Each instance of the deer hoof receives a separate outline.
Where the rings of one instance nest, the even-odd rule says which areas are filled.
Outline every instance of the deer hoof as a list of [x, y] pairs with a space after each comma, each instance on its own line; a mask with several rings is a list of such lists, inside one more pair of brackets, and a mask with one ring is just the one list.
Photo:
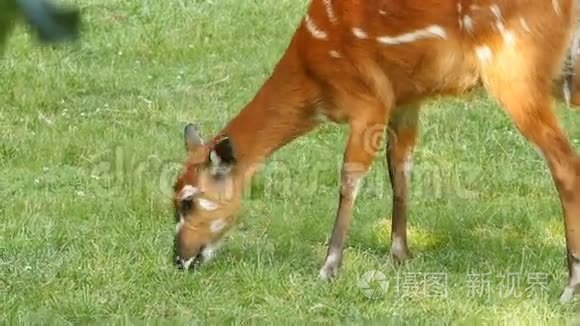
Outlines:
[[325, 264], [321, 269], [319, 273], [319, 278], [323, 281], [329, 281], [336, 278], [338, 275], [338, 271], [339, 269], [337, 265], [331, 264]]
[[402, 265], [409, 260], [411, 260], [414, 256], [407, 250], [403, 252], [393, 252], [392, 255], [393, 262], [398, 266]]
[[560, 300], [560, 304], [566, 304], [571, 302], [574, 300], [576, 291], [577, 288], [573, 286], [566, 286], [563, 292], [560, 297], [559, 302]]

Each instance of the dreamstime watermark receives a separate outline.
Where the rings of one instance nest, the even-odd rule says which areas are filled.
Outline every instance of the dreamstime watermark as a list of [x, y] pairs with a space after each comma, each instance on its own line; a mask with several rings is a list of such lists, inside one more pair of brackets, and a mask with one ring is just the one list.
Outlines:
[[[255, 191], [260, 198], [280, 197], [285, 198], [294, 197], [297, 192], [304, 196], [315, 196], [322, 191], [339, 191], [343, 173], [363, 173], [361, 187], [373, 197], [388, 197], [391, 192], [391, 184], [386, 170], [376, 173], [370, 173], [367, 168], [354, 164], [344, 164], [338, 159], [329, 171], [328, 161], [314, 163], [309, 166], [300, 166], [290, 162], [272, 160], [251, 168], [256, 174], [250, 172], [242, 182], [250, 184], [245, 188], [249, 196]], [[183, 171], [185, 156], [175, 159], [165, 159], [153, 154], [145, 157], [129, 147], [119, 146], [89, 158], [89, 172], [91, 177], [100, 181], [108, 187], [118, 187], [129, 192], [141, 191], [156, 192], [162, 196], [170, 198], [173, 193], [174, 184], [179, 174]], [[465, 199], [478, 197], [478, 192], [468, 188], [479, 178], [481, 170], [467, 166], [434, 166], [427, 164], [411, 174], [412, 186], [409, 191], [413, 196], [437, 198], [453, 196]]]
[[183, 167], [183, 161], [173, 160], [165, 160], [155, 155], [150, 155], [144, 158], [138, 155], [126, 147], [118, 146], [97, 156], [91, 158], [90, 176], [102, 182], [108, 187], [116, 186], [128, 191], [138, 191], [145, 190], [156, 191], [165, 196], [170, 196], [173, 192], [173, 186], [177, 178]]
[[[370, 167], [355, 163], [344, 163], [338, 155], [334, 162], [327, 160], [311, 160], [308, 165], [272, 158], [251, 168], [249, 173], [237, 183], [243, 182], [247, 197], [258, 198], [263, 200], [295, 198], [297, 193], [304, 197], [315, 197], [325, 192], [339, 192], [344, 173], [359, 174], [363, 175], [358, 186], [360, 190], [359, 194], [376, 198], [388, 198], [392, 196], [392, 187], [387, 163], [379, 164], [376, 159]], [[88, 158], [90, 176], [109, 187], [118, 187], [127, 192], [136, 192], [141, 191], [165, 198], [172, 198], [174, 183], [184, 167], [185, 152], [168, 159], [155, 154], [146, 156], [141, 152], [133, 150], [130, 146], [117, 146]], [[402, 171], [406, 177], [410, 197], [432, 200], [455, 198], [470, 200], [478, 199], [480, 195], [487, 187], [485, 183], [490, 177], [483, 167], [463, 162], [451, 163], [422, 159], [412, 167], [412, 161], [410, 156]], [[382, 127], [373, 129], [366, 139], [367, 146], [378, 146]], [[506, 170], [495, 171], [494, 177], [495, 183], [499, 179], [511, 182], [514, 176]], [[526, 182], [536, 182], [526, 178]]]
[[398, 298], [413, 297], [436, 298], [448, 298], [450, 292], [454, 289], [467, 293], [467, 297], [474, 298], [490, 298], [494, 296], [501, 298], [517, 298], [537, 296], [543, 296], [548, 289], [549, 273], [535, 272], [519, 273], [521, 272], [493, 274], [489, 272], [485, 273], [467, 273], [462, 277], [454, 277], [452, 283], [447, 272], [402, 272], [390, 277], [380, 271], [373, 270], [365, 273], [360, 277], [358, 285], [363, 295], [369, 299], [379, 299], [391, 294]]

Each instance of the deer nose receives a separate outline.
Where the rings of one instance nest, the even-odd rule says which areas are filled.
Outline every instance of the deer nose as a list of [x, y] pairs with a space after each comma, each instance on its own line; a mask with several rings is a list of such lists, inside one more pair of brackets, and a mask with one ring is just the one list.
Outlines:
[[175, 262], [176, 266], [180, 269], [184, 269], [184, 261], [178, 256], [175, 257]]

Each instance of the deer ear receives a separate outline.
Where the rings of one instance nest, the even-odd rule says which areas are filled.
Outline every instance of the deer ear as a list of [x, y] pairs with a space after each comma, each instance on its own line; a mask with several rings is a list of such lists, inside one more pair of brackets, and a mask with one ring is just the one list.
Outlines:
[[202, 146], [204, 142], [196, 126], [190, 123], [185, 126], [184, 131], [184, 139], [186, 150], [191, 150], [199, 146]]
[[209, 154], [209, 161], [212, 175], [217, 176], [228, 174], [231, 169], [231, 167], [235, 164], [236, 160], [234, 149], [232, 143], [228, 137], [225, 137], [215, 144], [211, 150]]

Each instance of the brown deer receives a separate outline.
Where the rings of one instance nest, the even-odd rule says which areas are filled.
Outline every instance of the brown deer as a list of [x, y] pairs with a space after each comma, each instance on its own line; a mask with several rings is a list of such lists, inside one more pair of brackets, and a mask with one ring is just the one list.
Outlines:
[[542, 153], [551, 172], [563, 209], [569, 278], [561, 298], [562, 303], [572, 300], [580, 280], [580, 160], [560, 126], [553, 111], [552, 84], [564, 63], [565, 54], [571, 39], [576, 0], [312, 0], [288, 47], [272, 73], [248, 105], [207, 143], [192, 124], [186, 125], [184, 133], [188, 157], [174, 187], [174, 200], [177, 228], [175, 243], [176, 265], [186, 269], [206, 261], [213, 255], [224, 234], [233, 227], [244, 190], [258, 168], [272, 153], [319, 125], [322, 116], [336, 123], [347, 123], [350, 129], [344, 156], [336, 219], [320, 276], [324, 280], [336, 277], [341, 265], [345, 242], [359, 183], [371, 166], [380, 142], [386, 142], [386, 156], [393, 194], [392, 211], [392, 257], [399, 263], [410, 257], [406, 228], [408, 212], [409, 168], [417, 134], [419, 110], [423, 99], [438, 94], [458, 94], [481, 84], [509, 115], [522, 135]]

